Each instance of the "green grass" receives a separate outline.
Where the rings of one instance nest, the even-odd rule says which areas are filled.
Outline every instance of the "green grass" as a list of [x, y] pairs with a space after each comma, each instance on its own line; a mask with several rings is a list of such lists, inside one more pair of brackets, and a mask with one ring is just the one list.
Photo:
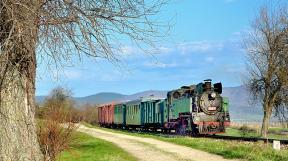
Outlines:
[[247, 132], [244, 136], [242, 132], [241, 134], [241, 130], [234, 128], [226, 128], [226, 132], [222, 134], [217, 134], [219, 135], [232, 136], [236, 136], [241, 137], [239, 136], [252, 137], [259, 137], [259, 135], [255, 132]]
[[138, 160], [120, 148], [113, 144], [109, 142], [99, 139], [93, 137], [83, 133], [77, 132], [74, 137], [75, 137], [74, 142], [69, 146], [72, 147], [68, 150], [63, 152], [57, 157], [57, 161], [131, 161]]
[[[281, 139], [279, 140], [284, 139], [282, 140], [287, 139], [288, 139], [288, 135], [281, 135], [280, 132], [284, 130], [281, 128], [270, 128], [268, 134], [268, 138], [273, 139]], [[239, 129], [235, 128], [227, 128], [225, 133], [224, 134], [220, 134], [220, 135], [233, 136], [243, 136], [243, 135]], [[247, 137], [260, 137], [260, 135], [255, 132], [246, 132], [248, 133], [244, 136]]]
[[[275, 151], [270, 144], [266, 144], [262, 142], [254, 143], [247, 142], [231, 141], [226, 141], [218, 139], [202, 138], [195, 138], [179, 136], [177, 137], [164, 137], [159, 134], [137, 133], [133, 133], [126, 131], [100, 128], [107, 131], [126, 134], [136, 136], [152, 138], [181, 145], [182, 145], [196, 149], [202, 150], [207, 152], [220, 155], [225, 158], [234, 159], [242, 159], [252, 161], [288, 161], [288, 150]], [[232, 134], [237, 135], [237, 131], [232, 129], [229, 133]], [[92, 128], [94, 126], [88, 125]], [[98, 126], [93, 128], [99, 128]]]
[[164, 141], [171, 142], [176, 144], [183, 145], [193, 148], [198, 149], [212, 153], [220, 155], [226, 158], [236, 159], [237, 158], [253, 161], [270, 161], [274, 160], [281, 161], [287, 161], [288, 159], [288, 151], [284, 150], [279, 152], [273, 150], [270, 144], [266, 145], [266, 144], [260, 142], [258, 143], [246, 143], [234, 141], [226, 141], [214, 139], [204, 138], [177, 137], [179, 138], [157, 138]]

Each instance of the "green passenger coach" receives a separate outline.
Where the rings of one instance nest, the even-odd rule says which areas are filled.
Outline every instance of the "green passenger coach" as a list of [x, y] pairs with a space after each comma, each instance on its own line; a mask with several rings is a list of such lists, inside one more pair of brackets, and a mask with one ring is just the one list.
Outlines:
[[141, 116], [142, 124], [144, 127], [151, 128], [157, 128], [161, 127], [164, 121], [164, 117], [163, 113], [165, 105], [165, 103], [163, 99], [155, 99], [150, 98], [142, 100], [141, 105], [142, 111]]
[[130, 101], [126, 103], [126, 126], [134, 127], [143, 125], [141, 123], [141, 100], [133, 100], [135, 101]]
[[126, 105], [124, 104], [116, 104], [114, 107], [114, 124], [119, 127], [124, 127], [126, 124]]
[[146, 97], [148, 98], [143, 98], [136, 100], [127, 102], [126, 105], [126, 122], [125, 126], [129, 128], [130, 127], [153, 128], [160, 128], [163, 126], [164, 120], [164, 110], [167, 106], [166, 105], [166, 101], [163, 99], [159, 99], [151, 97]]

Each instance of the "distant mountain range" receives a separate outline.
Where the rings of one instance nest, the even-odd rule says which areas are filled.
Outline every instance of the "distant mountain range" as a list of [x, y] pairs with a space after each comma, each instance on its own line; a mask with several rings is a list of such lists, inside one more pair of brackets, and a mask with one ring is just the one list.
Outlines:
[[[221, 95], [229, 98], [230, 106], [230, 113], [232, 121], [242, 122], [245, 121], [254, 121], [256, 122], [261, 121], [262, 117], [262, 113], [263, 113], [260, 106], [258, 105], [254, 105], [250, 104], [249, 93], [246, 89], [245, 86], [239, 86], [235, 87], [227, 87], [223, 89], [223, 94]], [[99, 93], [92, 95], [84, 97], [75, 97], [73, 98], [78, 105], [89, 103], [90, 104], [101, 104], [111, 102], [118, 102], [138, 99], [142, 97], [153, 95], [158, 98], [166, 98], [167, 92], [168, 91], [148, 90], [150, 91], [146, 91], [137, 93], [130, 95], [126, 95], [117, 93], [107, 92]], [[40, 104], [44, 102], [45, 98], [45, 96], [36, 96], [36, 101]]]
[[230, 113], [232, 121], [241, 122], [258, 122], [262, 121], [263, 111], [262, 113], [262, 108], [260, 105], [254, 104], [251, 101], [249, 92], [245, 86], [239, 86], [237, 87], [228, 87], [223, 89], [222, 97], [223, 96], [228, 97], [229, 99], [230, 109]]
[[[82, 97], [73, 97], [73, 99], [78, 105], [87, 104], [85, 103], [94, 104], [102, 104], [112, 102], [121, 102], [138, 99], [141, 97], [144, 97], [153, 95], [154, 97], [161, 98], [166, 98], [167, 92], [167, 91], [148, 90], [148, 91], [141, 92], [130, 95], [126, 95], [117, 93], [109, 92], [103, 92], [88, 96]], [[42, 104], [45, 100], [46, 96], [36, 96], [36, 101], [37, 103]]]

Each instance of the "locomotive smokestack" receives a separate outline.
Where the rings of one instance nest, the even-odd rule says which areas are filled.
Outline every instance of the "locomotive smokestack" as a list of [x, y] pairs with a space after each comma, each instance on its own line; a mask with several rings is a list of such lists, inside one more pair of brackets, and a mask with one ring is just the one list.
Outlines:
[[211, 90], [211, 81], [213, 80], [209, 79], [205, 79], [207, 80], [204, 80], [205, 84], [204, 89], [207, 91]]

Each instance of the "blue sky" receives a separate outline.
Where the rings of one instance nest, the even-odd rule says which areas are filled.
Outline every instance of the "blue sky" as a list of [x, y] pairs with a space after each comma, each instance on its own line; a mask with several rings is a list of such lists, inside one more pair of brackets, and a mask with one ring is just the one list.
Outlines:
[[75, 96], [85, 96], [101, 92], [117, 92], [125, 94], [130, 94], [146, 90], [168, 90], [177, 88], [183, 85], [195, 84], [205, 79], [210, 78], [216, 81], [221, 81], [225, 87], [237, 86], [242, 84], [246, 72], [245, 63], [245, 51], [242, 47], [242, 34], [249, 31], [249, 24], [257, 12], [257, 9], [266, 1], [256, 0], [174, 0], [172, 3], [164, 7], [158, 18], [163, 21], [170, 20], [174, 24], [171, 29], [170, 34], [165, 40], [157, 45], [159, 51], [152, 56], [142, 53], [137, 48], [129, 43], [123, 46], [122, 50], [124, 55], [121, 59], [121, 67], [116, 66], [104, 60], [94, 60], [86, 58], [81, 62], [75, 62], [72, 67], [66, 67], [66, 68], [46, 70], [46, 65], [42, 63], [38, 66], [36, 95], [47, 95], [51, 89], [57, 86], [62, 86], [71, 89]]

